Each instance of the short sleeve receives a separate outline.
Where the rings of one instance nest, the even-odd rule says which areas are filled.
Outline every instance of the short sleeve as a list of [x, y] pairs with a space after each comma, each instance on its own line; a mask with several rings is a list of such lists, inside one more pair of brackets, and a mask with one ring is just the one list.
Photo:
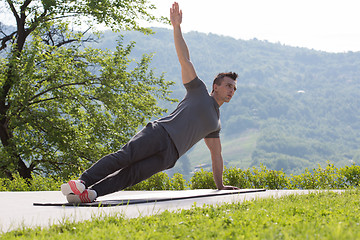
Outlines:
[[205, 138], [220, 138], [220, 129], [218, 130], [213, 132], [207, 135]]
[[195, 89], [202, 88], [206, 89], [206, 87], [202, 80], [201, 80], [197, 77], [188, 83], [184, 84], [185, 87], [187, 91], [190, 91]]

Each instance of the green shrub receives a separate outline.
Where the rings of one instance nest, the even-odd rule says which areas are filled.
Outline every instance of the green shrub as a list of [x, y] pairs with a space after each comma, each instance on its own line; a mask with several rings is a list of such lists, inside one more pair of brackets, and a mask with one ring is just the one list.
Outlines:
[[176, 172], [170, 180], [170, 190], [184, 190], [188, 187], [187, 183], [182, 174]]
[[9, 191], [7, 189], [7, 184], [8, 186], [7, 181], [10, 181], [8, 179], [4, 178], [0, 178], [0, 190], [1, 192], [5, 191]]
[[28, 191], [29, 189], [29, 181], [28, 181], [23, 178], [17, 173], [12, 175], [13, 179], [12, 180], [4, 181], [6, 189], [6, 191]]
[[344, 185], [347, 187], [356, 187], [360, 185], [360, 166], [353, 165], [351, 166], [347, 166], [343, 168], [340, 169], [340, 175], [343, 176]]
[[147, 190], [168, 190], [170, 185], [170, 180], [167, 174], [163, 172], [160, 172], [160, 173], [153, 175], [151, 178], [147, 179]]
[[255, 168], [244, 170], [237, 168], [226, 168], [224, 172], [224, 184], [238, 187], [243, 189], [246, 188], [256, 188], [277, 189], [282, 189], [287, 188], [289, 184], [289, 180], [286, 176], [286, 174], [281, 171], [272, 170], [268, 170], [265, 165], [261, 165], [259, 169]]
[[266, 186], [266, 172], [267, 170], [265, 166], [261, 165], [259, 169], [255, 167], [252, 168], [252, 174], [249, 175], [249, 179], [252, 185], [252, 188], [265, 188]]
[[265, 173], [265, 184], [266, 182], [265, 188], [270, 189], [284, 189], [288, 188], [289, 185], [289, 181], [285, 173], [281, 171], [271, 170], [267, 170]]
[[32, 175], [32, 179], [24, 180], [18, 173], [12, 175], [12, 179], [11, 180], [6, 178], [0, 178], [0, 191], [57, 191], [59, 190], [62, 183], [63, 182], [59, 179], [54, 179], [50, 177], [45, 177], [38, 175]]
[[160, 172], [145, 180], [131, 187], [127, 188], [127, 190], [146, 190], [150, 191], [155, 190], [183, 190], [187, 188], [186, 180], [184, 179], [182, 174], [178, 173], [174, 174], [174, 176], [170, 179], [166, 173], [162, 172]]
[[290, 183], [291, 183], [290, 188], [295, 189], [316, 189], [316, 183], [314, 178], [311, 172], [306, 168], [304, 173], [300, 175], [295, 175], [291, 174], [291, 178]]
[[216, 187], [215, 183], [213, 179], [213, 173], [211, 172], [204, 171], [202, 168], [200, 171], [196, 172], [195, 173], [191, 178], [190, 181], [191, 183], [190, 188], [193, 189], [216, 189]]
[[57, 191], [59, 190], [61, 185], [63, 182], [60, 178], [54, 179], [55, 178], [44, 177], [40, 175], [33, 175], [31, 182], [31, 184], [29, 187], [29, 191]]
[[[326, 168], [322, 168], [320, 165], [315, 169], [311, 172], [306, 168], [305, 173], [295, 176], [291, 175], [290, 183], [290, 187], [296, 189], [342, 189], [351, 186], [355, 185], [345, 185], [347, 177], [342, 173], [344, 172], [340, 170], [332, 164], [328, 164]], [[351, 171], [348, 172], [348, 177], [351, 178]]]
[[167, 174], [163, 172], [160, 172], [143, 181], [133, 186], [128, 188], [127, 190], [149, 190], [147, 191], [156, 190], [168, 190], [170, 185], [170, 180]]
[[[292, 175], [288, 176], [282, 171], [270, 170], [261, 164], [259, 169], [255, 167], [244, 170], [235, 167], [229, 168], [225, 168], [223, 178], [224, 184], [238, 187], [242, 189], [249, 188], [282, 189], [343, 189], [357, 187], [360, 185], [360, 166], [353, 165], [339, 168], [330, 163], [324, 168], [320, 167], [310, 170], [306, 169], [304, 173], [299, 175]], [[196, 189], [217, 189], [213, 177], [213, 173], [202, 169], [193, 175], [189, 183], [185, 180], [182, 174], [176, 173], [171, 179], [164, 171], [154, 175], [148, 179], [126, 189], [129, 190], [173, 190]], [[0, 178], [0, 191], [58, 191], [62, 183], [67, 181], [59, 178], [45, 177], [38, 175], [33, 175], [32, 179], [26, 180], [21, 178], [19, 174], [13, 174], [12, 179]], [[78, 178], [74, 175], [68, 179], [75, 179]]]
[[251, 188], [253, 187], [249, 177], [251, 174], [249, 169], [247, 170], [243, 170], [239, 168], [231, 167], [233, 168], [225, 168], [224, 174], [223, 179], [224, 177], [224, 184], [227, 185], [235, 186], [241, 188]]

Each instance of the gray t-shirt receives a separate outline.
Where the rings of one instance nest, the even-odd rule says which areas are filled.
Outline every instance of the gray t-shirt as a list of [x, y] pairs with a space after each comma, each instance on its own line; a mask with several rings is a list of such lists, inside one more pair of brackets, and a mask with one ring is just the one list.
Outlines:
[[168, 116], [157, 120], [166, 130], [173, 141], [179, 153], [179, 157], [186, 153], [192, 146], [205, 137], [206, 138], [219, 138], [220, 127], [221, 129], [219, 106], [213, 97], [209, 95], [208, 91], [203, 81], [196, 77], [194, 80], [184, 85], [187, 91], [187, 93], [184, 98], [173, 112]]

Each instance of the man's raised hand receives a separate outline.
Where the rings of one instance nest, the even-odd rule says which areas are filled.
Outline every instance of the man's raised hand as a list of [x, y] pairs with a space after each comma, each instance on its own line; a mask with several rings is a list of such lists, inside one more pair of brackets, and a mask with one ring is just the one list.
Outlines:
[[179, 4], [176, 2], [175, 1], [170, 9], [170, 19], [171, 23], [175, 28], [175, 26], [179, 26], [182, 22], [182, 12], [179, 8]]

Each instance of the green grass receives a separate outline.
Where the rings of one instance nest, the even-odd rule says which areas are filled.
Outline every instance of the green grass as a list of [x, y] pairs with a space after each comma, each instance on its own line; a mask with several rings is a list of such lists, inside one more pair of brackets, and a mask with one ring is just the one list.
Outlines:
[[131, 219], [125, 219], [120, 216], [103, 217], [80, 223], [66, 223], [45, 229], [23, 229], [0, 235], [0, 239], [137, 239], [271, 239], [360, 239], [360, 190], [347, 190], [340, 194], [331, 192], [315, 193], [304, 195], [293, 195], [280, 198], [259, 199], [252, 201], [216, 206], [194, 206], [189, 210], [183, 210], [176, 212], [164, 212], [158, 215]]

